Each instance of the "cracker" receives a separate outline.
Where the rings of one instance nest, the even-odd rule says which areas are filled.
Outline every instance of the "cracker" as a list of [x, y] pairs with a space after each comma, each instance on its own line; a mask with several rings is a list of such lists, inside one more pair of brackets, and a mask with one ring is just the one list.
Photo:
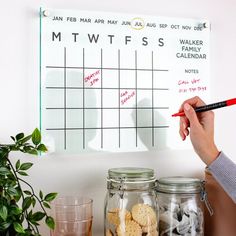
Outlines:
[[133, 206], [131, 212], [133, 218], [136, 222], [142, 226], [146, 226], [155, 224], [157, 222], [156, 215], [156, 214], [152, 207], [151, 207], [147, 204], [137, 204]]
[[116, 226], [118, 226], [121, 222], [125, 222], [127, 220], [131, 220], [131, 214], [128, 210], [124, 209], [115, 208], [113, 209], [109, 211], [108, 210], [107, 216], [108, 222], [115, 225]]
[[139, 224], [132, 220], [127, 220], [126, 222], [122, 223], [118, 226], [116, 232], [117, 230], [117, 236], [142, 236], [142, 230]]

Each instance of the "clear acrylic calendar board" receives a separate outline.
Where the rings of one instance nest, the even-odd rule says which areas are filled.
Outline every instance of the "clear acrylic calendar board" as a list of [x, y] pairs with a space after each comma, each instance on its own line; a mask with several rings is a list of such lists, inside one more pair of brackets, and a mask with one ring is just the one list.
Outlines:
[[78, 11], [46, 9], [40, 9], [40, 16], [40, 121], [40, 125], [43, 135], [50, 144], [50, 148], [54, 149], [58, 152], [68, 152], [73, 153], [97, 151], [136, 151], [186, 148], [186, 144], [181, 141], [178, 134], [178, 118], [172, 118], [171, 114], [177, 112], [181, 103], [187, 98], [198, 95], [207, 101], [210, 93], [209, 58], [209, 43], [210, 23], [204, 20], [173, 18], [102, 12]]

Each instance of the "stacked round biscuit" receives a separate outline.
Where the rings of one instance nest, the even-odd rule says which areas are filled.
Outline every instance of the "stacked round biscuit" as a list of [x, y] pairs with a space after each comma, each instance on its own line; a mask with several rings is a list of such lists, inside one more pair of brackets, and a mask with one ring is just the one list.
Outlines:
[[107, 213], [107, 220], [108, 222], [112, 227], [106, 229], [106, 236], [116, 236], [114, 235], [121, 236], [158, 236], [157, 225], [157, 219], [156, 214], [153, 208], [147, 204], [137, 204], [132, 207], [131, 212], [125, 209], [120, 209], [116, 208], [111, 210]]

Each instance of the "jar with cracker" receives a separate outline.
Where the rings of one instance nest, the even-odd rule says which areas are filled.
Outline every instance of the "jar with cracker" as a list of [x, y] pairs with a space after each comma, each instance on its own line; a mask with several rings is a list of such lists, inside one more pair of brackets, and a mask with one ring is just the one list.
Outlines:
[[158, 180], [157, 185], [157, 196], [158, 202], [160, 209], [159, 228], [160, 236], [172, 236], [176, 235], [186, 236], [190, 235], [199, 236], [204, 236], [204, 213], [203, 202], [206, 201], [206, 194], [204, 188], [204, 182], [196, 178], [174, 177], [166, 177]]
[[108, 170], [107, 187], [108, 190], [105, 201], [104, 236], [158, 236], [158, 212], [159, 208], [156, 199], [156, 180], [154, 170], [146, 168], [139, 168], [125, 167], [123, 168], [114, 168]]

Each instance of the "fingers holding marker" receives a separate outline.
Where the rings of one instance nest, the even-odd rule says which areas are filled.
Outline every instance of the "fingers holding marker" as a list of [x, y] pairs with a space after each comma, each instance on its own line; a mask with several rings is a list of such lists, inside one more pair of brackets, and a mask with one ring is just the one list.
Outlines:
[[184, 116], [182, 117], [180, 117], [179, 132], [180, 135], [183, 141], [184, 140], [187, 138], [185, 137], [189, 135], [189, 129], [188, 131], [189, 123], [188, 119]]

